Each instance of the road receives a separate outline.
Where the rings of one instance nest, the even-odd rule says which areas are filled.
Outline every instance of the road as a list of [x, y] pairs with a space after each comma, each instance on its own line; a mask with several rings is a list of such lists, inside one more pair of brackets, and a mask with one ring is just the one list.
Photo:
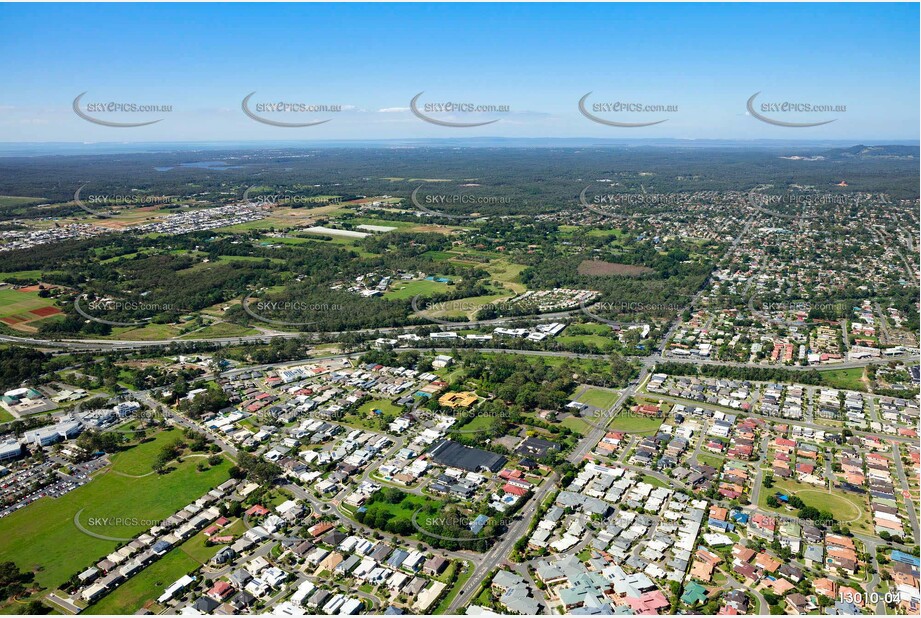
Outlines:
[[[901, 485], [903, 492], [910, 491], [910, 485], [903, 466], [900, 444], [896, 441], [893, 441], [893, 450], [895, 469]], [[914, 540], [917, 543], [921, 537], [919, 534], [919, 521], [914, 500], [909, 493], [909, 497], [903, 499], [910, 522]], [[913, 443], [917, 444], [917, 439], [914, 439]]]
[[[534, 514], [550, 492], [554, 490], [559, 476], [555, 473], [544, 481], [521, 512], [521, 518], [508, 528], [501, 541], [484, 555], [483, 559], [477, 566], [466, 583], [463, 591], [458, 594], [450, 605], [449, 610], [458, 610], [470, 602], [488, 573], [507, 558], [517, 540], [526, 534]], [[627, 399], [635, 394], [636, 390], [644, 381], [649, 372], [649, 367], [644, 366], [638, 379], [623, 391], [602, 417], [597, 425], [593, 423], [591, 431], [580, 441], [566, 459], [577, 466], [606, 433], [606, 426]]]
[[410, 332], [414, 330], [446, 330], [448, 326], [455, 328], [473, 328], [483, 326], [496, 326], [525, 319], [541, 322], [565, 318], [581, 312], [580, 308], [566, 311], [520, 316], [511, 316], [475, 321], [443, 324], [435, 323], [415, 324], [402, 326], [319, 332], [283, 331], [265, 330], [257, 335], [193, 339], [140, 340], [66, 339], [46, 339], [0, 335], [0, 341], [41, 347], [91, 351], [126, 350], [141, 348], [167, 347], [173, 345], [204, 343], [219, 345], [236, 345], [246, 343], [267, 343], [274, 339], [281, 338], [288, 339], [292, 338], [327, 339], [346, 333], [365, 334], [386, 334]]

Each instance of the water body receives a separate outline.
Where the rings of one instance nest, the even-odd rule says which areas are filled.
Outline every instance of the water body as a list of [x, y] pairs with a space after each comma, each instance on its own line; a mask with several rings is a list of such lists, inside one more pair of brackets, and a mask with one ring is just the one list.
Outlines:
[[223, 161], [200, 161], [202, 162], [182, 163], [177, 166], [168, 166], [154, 167], [155, 171], [160, 172], [166, 172], [178, 168], [189, 168], [211, 170], [223, 170], [244, 169], [245, 165], [230, 165]]
[[246, 166], [238, 165], [229, 165], [223, 161], [201, 161], [203, 162], [185, 163], [180, 164], [180, 167], [203, 169], [219, 170], [242, 169]]

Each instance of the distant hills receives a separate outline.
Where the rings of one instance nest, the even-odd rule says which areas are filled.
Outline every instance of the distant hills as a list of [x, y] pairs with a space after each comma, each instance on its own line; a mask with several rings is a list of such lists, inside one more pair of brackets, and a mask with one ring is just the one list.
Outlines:
[[826, 158], [860, 158], [862, 159], [879, 158], [918, 159], [921, 150], [918, 146], [904, 145], [875, 145], [871, 146], [863, 145], [858, 145], [847, 148], [834, 149], [825, 153]]

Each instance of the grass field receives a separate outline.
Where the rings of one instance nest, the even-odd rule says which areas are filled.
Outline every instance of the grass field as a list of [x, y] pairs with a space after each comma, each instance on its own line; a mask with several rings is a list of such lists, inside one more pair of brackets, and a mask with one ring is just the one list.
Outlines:
[[860, 380], [864, 374], [864, 367], [857, 367], [859, 368], [828, 370], [819, 372], [822, 377], [823, 383], [833, 388], [862, 391], [866, 391], [867, 387], [865, 383]]
[[217, 322], [182, 336], [181, 338], [190, 339], [212, 338], [219, 337], [234, 337], [258, 334], [256, 329], [228, 322]]
[[[125, 470], [144, 473], [144, 467], [148, 471], [156, 451], [151, 446], [143, 445], [118, 454], [113, 470], [108, 470], [96, 476], [87, 484], [56, 499], [44, 498], [0, 520], [0, 561], [11, 560], [21, 569], [34, 571], [37, 583], [45, 587], [55, 588], [73, 574], [89, 566], [113, 550], [119, 543], [89, 536], [79, 531], [74, 524], [74, 516], [82, 510], [80, 521], [83, 526], [98, 534], [120, 538], [129, 538], [150, 527], [227, 479], [230, 465], [228, 461], [200, 473], [195, 466], [202, 460], [194, 458], [175, 465], [175, 469], [167, 474], [134, 478], [116, 474]], [[108, 518], [122, 518], [119, 524], [103, 522]], [[89, 526], [91, 521], [100, 521], [98, 525]]]
[[422, 315], [433, 317], [451, 319], [460, 319], [464, 317], [473, 319], [481, 308], [496, 301], [509, 298], [509, 294], [494, 294], [481, 296], [465, 298], [447, 302], [443, 307], [438, 307], [419, 313]]
[[772, 488], [762, 487], [759, 497], [759, 507], [768, 510], [784, 513], [788, 512], [783, 506], [773, 510], [767, 504], [767, 498], [778, 492], [799, 497], [806, 505], [832, 513], [836, 519], [849, 526], [856, 532], [860, 528], [868, 532], [871, 531], [867, 507], [863, 506], [858, 497], [851, 498], [840, 491], [834, 491], [830, 492], [826, 489], [775, 478]]
[[35, 332], [37, 322], [60, 315], [62, 311], [54, 306], [52, 299], [40, 298], [38, 291], [27, 291], [23, 289], [16, 290], [10, 289], [0, 289], [0, 322], [13, 329], [28, 332]]
[[381, 410], [384, 414], [398, 414], [402, 412], [402, 407], [394, 404], [388, 400], [371, 400], [361, 405], [358, 409], [359, 414], [368, 417], [373, 416], [372, 410], [377, 409]]
[[484, 430], [491, 426], [492, 417], [488, 416], [475, 416], [474, 418], [462, 426], [455, 425], [456, 429], [465, 433], [472, 433]]
[[561, 422], [562, 425], [581, 435], [585, 435], [590, 431], [590, 427], [585, 420], [575, 416], [570, 416], [565, 418]]
[[167, 324], [155, 324], [151, 323], [140, 327], [114, 327], [112, 333], [112, 338], [120, 340], [128, 340], [149, 341], [167, 339], [175, 337], [179, 334], [179, 330], [174, 326]]
[[230, 263], [235, 262], [255, 262], [257, 263], [265, 261], [275, 264], [284, 264], [285, 260], [278, 258], [269, 258], [257, 256], [219, 256], [217, 259], [218, 262]]
[[520, 282], [520, 274], [527, 268], [525, 265], [513, 263], [506, 260], [493, 260], [485, 267], [493, 279], [516, 294], [522, 294], [528, 289], [524, 284]]
[[410, 299], [418, 295], [423, 297], [430, 296], [447, 291], [449, 285], [440, 282], [427, 280], [416, 280], [418, 281], [400, 282], [394, 283], [391, 289], [384, 294], [384, 298], [395, 300], [401, 300]]
[[381, 219], [366, 217], [360, 217], [356, 218], [348, 219], [348, 222], [356, 226], [361, 225], [366, 225], [388, 227], [392, 227], [398, 230], [404, 230], [410, 228], [415, 227], [417, 223], [405, 221]]
[[0, 272], [0, 281], [4, 281], [9, 278], [30, 279], [40, 279], [44, 271], [40, 270], [23, 270], [21, 271]]
[[611, 407], [617, 399], [619, 393], [591, 387], [584, 391], [577, 401], [584, 404], [605, 410]]
[[114, 615], [129, 615], [142, 608], [151, 606], [167, 587], [184, 575], [198, 568], [200, 564], [180, 548], [174, 549], [157, 561], [118, 587], [112, 592], [104, 597], [97, 603], [86, 609], [81, 613], [95, 615], [105, 614]]
[[46, 306], [52, 305], [50, 299], [40, 298], [37, 292], [28, 292], [10, 289], [0, 289], [0, 317], [5, 317], [26, 312]]
[[42, 198], [15, 196], [10, 196], [0, 195], [0, 207], [22, 206], [27, 205], [40, 203], [46, 200]]
[[637, 434], [651, 435], [655, 433], [663, 422], [663, 418], [648, 418], [639, 416], [627, 415], [622, 414], [615, 417], [609, 425], [609, 429], [624, 431]]
[[[383, 500], [373, 501], [367, 504], [369, 510], [386, 512], [388, 520], [399, 520], [412, 521], [414, 514], [418, 513], [416, 517], [416, 522], [420, 527], [425, 528], [425, 518], [436, 516], [445, 506], [445, 502], [423, 495], [402, 492], [404, 498], [398, 503], [391, 503]], [[425, 536], [422, 532], [414, 531], [412, 536], [421, 540], [425, 540]]]
[[613, 339], [599, 335], [564, 335], [556, 338], [556, 341], [567, 346], [582, 344], [589, 346], [593, 346], [601, 350], [610, 350], [617, 346]]
[[152, 471], [152, 465], [164, 446], [182, 438], [181, 432], [174, 430], [160, 431], [151, 439], [128, 450], [117, 453], [111, 457], [112, 464], [111, 469], [117, 472], [134, 476], [146, 474]]
[[344, 423], [358, 427], [375, 431], [379, 431], [381, 427], [378, 420], [378, 416], [371, 411], [378, 408], [387, 415], [399, 415], [403, 409], [387, 400], [372, 400], [363, 404], [354, 412], [347, 415], [342, 419]]
[[716, 456], [702, 453], [699, 453], [696, 458], [701, 464], [710, 466], [719, 469], [723, 465], [724, 459]]

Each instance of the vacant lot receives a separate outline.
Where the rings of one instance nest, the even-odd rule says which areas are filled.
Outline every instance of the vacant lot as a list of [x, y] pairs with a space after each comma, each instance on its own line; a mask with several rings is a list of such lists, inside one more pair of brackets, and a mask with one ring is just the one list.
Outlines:
[[586, 389], [578, 399], [579, 402], [587, 405], [606, 410], [612, 406], [617, 399], [618, 393], [613, 391], [590, 387]]
[[418, 295], [424, 297], [430, 296], [448, 291], [448, 284], [427, 279], [407, 282], [397, 282], [392, 285], [391, 289], [384, 294], [385, 298], [393, 300], [401, 300], [410, 299]]
[[650, 418], [639, 416], [635, 416], [628, 412], [626, 415], [622, 414], [615, 417], [608, 427], [613, 430], [617, 430], [637, 434], [651, 435], [655, 433], [663, 422], [663, 418]]
[[591, 276], [619, 276], [636, 277], [655, 272], [653, 268], [624, 264], [607, 262], [599, 260], [585, 260], [579, 264], [577, 271], [580, 275]]
[[863, 366], [858, 368], [829, 370], [819, 372], [822, 377], [823, 383], [833, 388], [854, 390], [859, 391], [866, 391], [867, 387], [866, 383], [862, 381], [864, 370]]

